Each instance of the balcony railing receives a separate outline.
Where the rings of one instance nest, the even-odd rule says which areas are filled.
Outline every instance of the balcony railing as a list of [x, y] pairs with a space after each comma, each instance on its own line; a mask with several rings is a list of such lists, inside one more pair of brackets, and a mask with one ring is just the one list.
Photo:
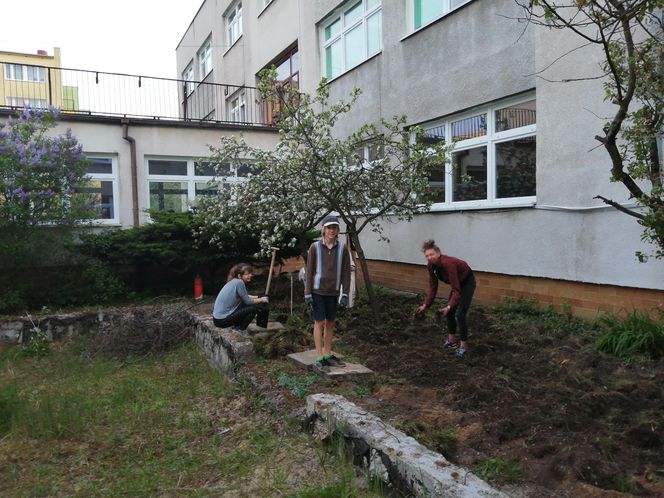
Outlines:
[[194, 121], [229, 124], [244, 126], [274, 126], [274, 112], [263, 102], [257, 89], [252, 87], [189, 81], [124, 74], [0, 62], [0, 108], [45, 107], [52, 105], [71, 115], [132, 117], [160, 120]]

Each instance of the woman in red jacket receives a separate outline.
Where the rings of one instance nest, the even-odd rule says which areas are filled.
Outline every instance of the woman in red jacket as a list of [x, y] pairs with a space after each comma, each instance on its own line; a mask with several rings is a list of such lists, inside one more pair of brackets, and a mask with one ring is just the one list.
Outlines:
[[[416, 309], [417, 313], [422, 313], [431, 306], [436, 295], [439, 280], [449, 284], [451, 288], [446, 306], [437, 310], [447, 317], [448, 337], [443, 345], [443, 349], [456, 349], [456, 357], [461, 359], [466, 355], [468, 347], [468, 334], [467, 315], [476, 286], [475, 279], [472, 270], [465, 261], [451, 256], [443, 255], [434, 240], [426, 240], [421, 247], [427, 261], [427, 269], [429, 276], [429, 287], [428, 294], [423, 304]], [[457, 341], [456, 335], [457, 331], [457, 323], [460, 330], [460, 345]]]

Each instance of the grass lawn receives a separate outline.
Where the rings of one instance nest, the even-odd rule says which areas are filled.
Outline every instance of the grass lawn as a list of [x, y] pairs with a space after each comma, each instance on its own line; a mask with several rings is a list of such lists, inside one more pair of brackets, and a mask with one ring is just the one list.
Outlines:
[[323, 447], [300, 430], [296, 422], [270, 412], [241, 380], [233, 383], [212, 369], [195, 345], [188, 343], [168, 353], [131, 362], [88, 358], [83, 340], [62, 344], [50, 344], [47, 356], [30, 358], [21, 353], [21, 347], [9, 347], [0, 353], [0, 496], [225, 496], [377, 496], [362, 478], [355, 477], [352, 466], [335, 451]]

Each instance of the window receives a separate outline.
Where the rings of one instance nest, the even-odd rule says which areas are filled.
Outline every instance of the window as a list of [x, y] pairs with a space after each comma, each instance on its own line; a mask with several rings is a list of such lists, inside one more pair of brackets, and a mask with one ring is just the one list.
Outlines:
[[507, 101], [444, 121], [425, 125], [425, 140], [455, 142], [450, 164], [435, 165], [430, 172], [430, 186], [435, 195], [434, 208], [472, 207], [514, 205], [534, 202], [536, 191], [536, 100], [531, 97]]
[[5, 64], [5, 75], [6, 79], [11, 80], [34, 82], [42, 83], [45, 82], [45, 68], [41, 67], [17, 64]]
[[216, 173], [214, 165], [209, 162], [183, 158], [161, 158], [155, 157], [147, 159], [149, 204], [149, 208], [154, 210], [176, 212], [185, 212], [189, 210], [198, 196], [217, 195], [218, 191], [217, 183], [210, 183], [214, 179], [221, 182], [224, 187], [243, 180], [251, 170], [248, 162], [235, 167], [225, 163]]
[[200, 71], [200, 80], [203, 80], [212, 70], [211, 38], [208, 38], [197, 54], [199, 71]]
[[321, 26], [322, 53], [321, 57], [325, 64], [323, 71], [324, 76], [330, 80], [351, 69], [382, 50], [382, 0], [356, 0], [352, 2], [346, 3], [340, 11]]
[[107, 156], [87, 155], [86, 158], [88, 162], [87, 174], [88, 180], [85, 184], [78, 188], [78, 192], [86, 194], [95, 214], [95, 218], [99, 221], [109, 223], [119, 223], [117, 200], [118, 201], [117, 187], [117, 169], [115, 156]]
[[244, 90], [240, 90], [228, 99], [228, 120], [232, 122], [247, 122], [246, 103], [246, 94]]
[[182, 74], [184, 82], [186, 81], [185, 87], [186, 95], [190, 95], [194, 90], [195, 86], [194, 81], [194, 73], [193, 62], [188, 65], [188, 66]]
[[21, 97], [6, 96], [6, 106], [18, 107], [47, 108], [47, 103], [46, 99], [41, 99]]
[[226, 14], [226, 19], [228, 46], [230, 47], [242, 36], [242, 3], [238, 2], [229, 9]]
[[428, 24], [455, 9], [469, 2], [471, 0], [407, 0], [410, 4], [410, 11], [411, 21], [410, 26], [412, 30], [416, 30]]

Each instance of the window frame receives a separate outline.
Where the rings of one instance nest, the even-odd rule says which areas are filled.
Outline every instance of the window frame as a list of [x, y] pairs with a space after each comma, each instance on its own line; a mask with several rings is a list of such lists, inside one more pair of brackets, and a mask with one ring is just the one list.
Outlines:
[[444, 173], [444, 184], [445, 202], [433, 202], [430, 211], [443, 211], [473, 209], [486, 209], [506, 207], [529, 207], [536, 204], [537, 195], [503, 198], [498, 198], [496, 154], [496, 145], [529, 137], [537, 137], [537, 123], [498, 132], [495, 131], [495, 114], [497, 110], [536, 100], [535, 92], [530, 93], [502, 100], [441, 119], [430, 121], [420, 125], [424, 130], [442, 127], [445, 131], [445, 143], [452, 143], [452, 123], [461, 120], [486, 113], [487, 133], [483, 136], [475, 137], [455, 142], [450, 154], [486, 146], [486, 157], [487, 190], [485, 199], [457, 201], [453, 200], [454, 177], [453, 168], [453, 161], [446, 161]]
[[474, 0], [462, 0], [462, 3], [452, 8], [452, 0], [441, 0], [443, 5], [441, 13], [424, 22], [419, 26], [415, 26], [415, 11], [416, 3], [424, 0], [406, 0], [407, 22], [407, 30], [408, 34], [416, 32], [425, 28], [440, 19], [473, 1]]
[[[205, 158], [197, 158], [176, 156], [146, 155], [144, 159], [145, 177], [145, 192], [147, 201], [146, 203], [148, 210], [158, 208], [151, 205], [151, 199], [150, 184], [154, 182], [173, 182], [186, 183], [187, 197], [187, 207], [190, 211], [196, 204], [196, 183], [208, 183], [212, 180], [216, 180], [223, 185], [224, 184], [238, 183], [244, 181], [243, 177], [237, 175], [237, 168], [233, 166], [233, 175], [223, 176], [196, 175], [195, 165], [200, 162], [205, 162]], [[149, 169], [150, 165], [150, 161], [178, 161], [187, 163], [186, 175], [178, 175], [150, 174]], [[247, 159], [246, 163], [251, 163]]]
[[[329, 81], [333, 80], [352, 70], [383, 51], [383, 21], [382, 14], [383, 0], [377, 0], [373, 7], [367, 8], [367, 0], [348, 0], [336, 9], [321, 22], [318, 29], [321, 66], [320, 74]], [[354, 64], [347, 67], [346, 54], [346, 43], [347, 35], [361, 24], [362, 28], [363, 50], [361, 60]], [[328, 76], [327, 69], [328, 63], [325, 50], [340, 41], [341, 43], [342, 70], [337, 74]], [[368, 20], [375, 15], [380, 16], [380, 38], [379, 49], [369, 53], [368, 33]], [[345, 14], [359, 3], [363, 4], [361, 5], [362, 12], [359, 18], [345, 26]], [[329, 40], [325, 40], [325, 30], [337, 21], [341, 21], [341, 28], [338, 34], [331, 36]]]
[[[17, 63], [5, 63], [5, 80], [17, 81], [40, 84], [44, 84], [46, 81], [46, 69], [43, 67]], [[34, 79], [28, 78], [28, 69], [33, 68], [37, 71], [38, 79]], [[21, 78], [16, 77], [16, 68], [21, 67]]]
[[[247, 110], [248, 110], [247, 105], [246, 91], [244, 89], [240, 89], [235, 92], [226, 99], [227, 105], [226, 104], [227, 112], [227, 121], [235, 123], [247, 123], [247, 117], [248, 119]], [[236, 119], [235, 113], [236, 109], [239, 114]], [[234, 107], [234, 102], [238, 102], [238, 106]]]
[[45, 109], [48, 107], [48, 103], [47, 99], [43, 99], [31, 97], [18, 97], [6, 95], [5, 98], [5, 104], [10, 107], [21, 108], [28, 107], [41, 109]]
[[[211, 34], [201, 46], [197, 52], [197, 67], [199, 71], [199, 80], [201, 81], [207, 77], [211, 73], [213, 69], [212, 58], [212, 39]], [[207, 67], [209, 64], [209, 68]]]
[[186, 67], [182, 74], [182, 77], [185, 82], [186, 96], [188, 96], [192, 94], [195, 88], [195, 84], [194, 65], [192, 59]]
[[[228, 46], [228, 50], [243, 36], [243, 24], [242, 1], [240, 0], [235, 2], [228, 8], [224, 14], [225, 35]], [[231, 15], [234, 18], [231, 20]]]
[[95, 153], [84, 153], [85, 159], [89, 161], [96, 159], [111, 159], [111, 173], [86, 173], [87, 180], [96, 181], [109, 181], [112, 183], [113, 209], [113, 217], [108, 219], [100, 218], [95, 218], [91, 220], [94, 224], [109, 225], [120, 225], [119, 204], [119, 190], [118, 167], [118, 160], [117, 155], [113, 154]]

